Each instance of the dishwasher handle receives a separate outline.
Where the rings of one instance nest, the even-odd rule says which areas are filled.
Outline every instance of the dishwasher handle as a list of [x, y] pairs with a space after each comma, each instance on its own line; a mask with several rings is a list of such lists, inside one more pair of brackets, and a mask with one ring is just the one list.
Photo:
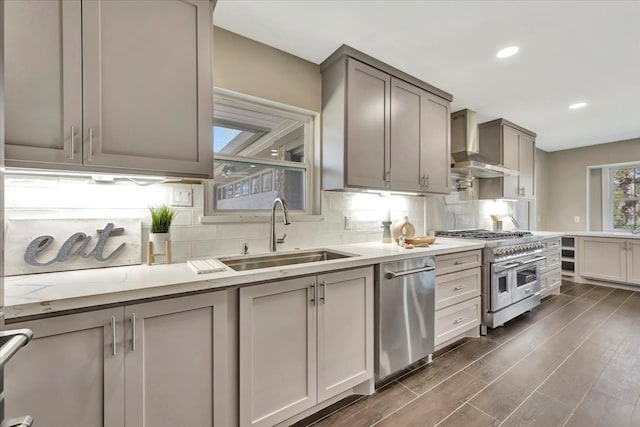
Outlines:
[[400, 277], [426, 272], [435, 271], [435, 267], [433, 266], [426, 266], [428, 267], [424, 267], [416, 269], [409, 270], [398, 272], [386, 272], [385, 274], [385, 278], [388, 279], [394, 279]]

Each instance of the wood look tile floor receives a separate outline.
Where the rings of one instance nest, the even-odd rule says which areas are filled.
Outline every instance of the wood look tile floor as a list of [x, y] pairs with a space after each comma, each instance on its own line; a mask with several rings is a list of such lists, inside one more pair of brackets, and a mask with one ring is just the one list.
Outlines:
[[614, 427], [640, 426], [640, 293], [604, 287], [563, 282], [560, 295], [546, 298], [540, 306], [479, 338], [467, 339], [462, 344], [436, 356], [431, 364], [421, 366], [379, 389], [374, 395], [341, 402], [319, 414], [297, 423], [296, 427], [313, 425], [317, 427], [334, 426], [356, 427], [379, 426], [438, 426], [461, 427], [486, 426], [577, 426], [581, 427], [600, 426]]

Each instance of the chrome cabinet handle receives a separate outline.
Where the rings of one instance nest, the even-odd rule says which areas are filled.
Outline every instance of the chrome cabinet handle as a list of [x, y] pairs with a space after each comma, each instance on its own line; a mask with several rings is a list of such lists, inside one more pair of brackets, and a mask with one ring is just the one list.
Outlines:
[[463, 260], [458, 260], [460, 261], [456, 261], [455, 260], [454, 265], [460, 265], [465, 263], [467, 261]]
[[457, 291], [464, 289], [466, 287], [464, 286], [459, 285], [460, 286], [453, 287], [455, 288], [452, 290]]
[[429, 174], [428, 174], [426, 175], [425, 176], [425, 184], [424, 184], [426, 188], [429, 188]]
[[116, 338], [116, 316], [111, 316], [112, 339], [112, 354], [114, 357], [117, 353]]
[[132, 335], [132, 339], [131, 348], [132, 352], [136, 350], [136, 314], [135, 312], [131, 314], [131, 319]]
[[326, 285], [325, 281], [322, 281], [320, 284], [321, 293], [320, 300], [321, 303], [324, 304], [326, 303]]
[[311, 298], [310, 301], [313, 306], [317, 305], [316, 304], [316, 293], [315, 284], [311, 284], [313, 285], [310, 285]]
[[405, 276], [419, 273], [424, 272], [434, 271], [435, 267], [431, 266], [430, 267], [426, 267], [410, 270], [399, 272], [387, 272], [384, 276], [388, 279], [392, 279]]
[[455, 319], [453, 323], [456, 324], [462, 323], [465, 319], [464, 317], [460, 317], [460, 318]]
[[93, 159], [93, 129], [91, 128], [89, 128], [89, 138], [88, 157], [87, 161], [92, 161]]
[[75, 127], [73, 126], [71, 126], [70, 131], [71, 129], [70, 149], [69, 159], [72, 160], [74, 160], [75, 156]]

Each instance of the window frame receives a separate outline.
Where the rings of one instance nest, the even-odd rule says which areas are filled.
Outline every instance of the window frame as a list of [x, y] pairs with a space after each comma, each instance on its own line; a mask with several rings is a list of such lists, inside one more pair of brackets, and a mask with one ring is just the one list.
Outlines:
[[[226, 160], [243, 163], [276, 166], [305, 171], [305, 210], [291, 211], [292, 216], [300, 220], [313, 221], [318, 219], [320, 212], [320, 113], [281, 103], [217, 87], [213, 87], [213, 94], [214, 103], [223, 103], [269, 114], [277, 114], [287, 118], [298, 120], [304, 123], [305, 144], [305, 159], [304, 163], [267, 159], [262, 159], [214, 153], [214, 160]], [[267, 222], [271, 214], [270, 209], [240, 210], [215, 210], [215, 181], [211, 179], [204, 182], [204, 211], [199, 223]], [[212, 127], [214, 121], [212, 116]]]
[[[633, 234], [634, 228], [628, 229], [619, 229], [614, 228], [614, 213], [613, 206], [615, 199], [616, 201], [614, 188], [615, 188], [613, 171], [619, 169], [628, 169], [632, 168], [636, 169], [640, 169], [640, 162], [630, 162], [606, 165], [601, 166], [602, 176], [602, 228], [604, 232], [626, 233]], [[628, 199], [640, 202], [640, 197], [627, 197], [618, 200], [624, 200]], [[637, 228], [640, 224], [634, 217], [635, 228]]]

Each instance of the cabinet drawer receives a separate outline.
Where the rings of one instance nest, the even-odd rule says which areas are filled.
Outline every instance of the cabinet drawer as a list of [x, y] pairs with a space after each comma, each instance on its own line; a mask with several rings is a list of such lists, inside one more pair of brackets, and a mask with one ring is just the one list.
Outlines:
[[436, 278], [435, 299], [435, 309], [438, 310], [467, 300], [480, 295], [481, 273], [480, 268], [476, 268], [439, 276]]
[[436, 256], [436, 275], [441, 275], [480, 266], [482, 259], [481, 250], [476, 250], [474, 251], [470, 251]]
[[540, 273], [543, 274], [547, 272], [561, 267], [561, 255], [560, 250], [554, 250], [546, 251], [540, 255], [547, 257], [542, 263], [540, 270]]
[[437, 311], [435, 315], [435, 344], [436, 346], [449, 340], [479, 325], [480, 323], [480, 297], [478, 296], [468, 301]]
[[562, 281], [562, 273], [560, 269], [556, 269], [545, 276], [548, 278], [548, 289], [550, 290], [560, 286]]
[[542, 242], [545, 249], [560, 249], [561, 245], [561, 239], [560, 237], [552, 239], [546, 240]]

